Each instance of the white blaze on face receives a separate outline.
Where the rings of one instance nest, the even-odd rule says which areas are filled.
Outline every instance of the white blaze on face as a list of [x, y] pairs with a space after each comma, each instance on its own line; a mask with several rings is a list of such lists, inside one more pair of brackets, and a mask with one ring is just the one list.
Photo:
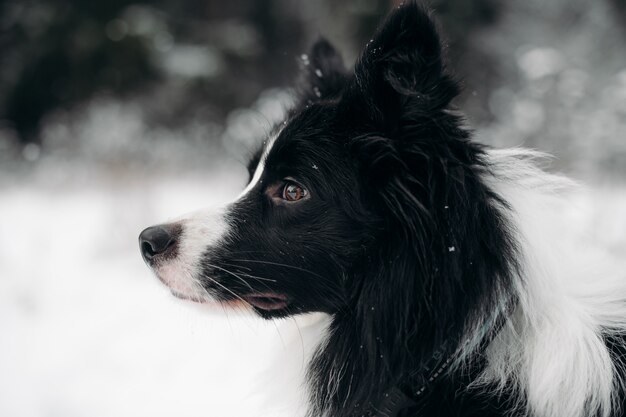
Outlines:
[[237, 200], [241, 199], [253, 189], [257, 185], [261, 178], [264, 171], [265, 165], [269, 154], [279, 135], [279, 133], [272, 136], [268, 141], [259, 160], [258, 164], [256, 168], [253, 176], [250, 182], [238, 197]]
[[205, 257], [211, 252], [211, 248], [218, 247], [228, 237], [232, 230], [227, 218], [227, 208], [231, 205], [245, 197], [260, 180], [263, 174], [267, 157], [278, 135], [274, 135], [269, 140], [263, 152], [251, 181], [234, 202], [221, 207], [197, 211], [180, 217], [173, 222], [181, 225], [182, 231], [178, 241], [178, 249], [175, 257], [167, 260], [155, 267], [155, 271], [161, 280], [171, 289], [179, 295], [201, 301], [209, 301], [211, 296], [202, 285], [200, 281], [204, 263], [211, 262]]
[[182, 228], [181, 234], [178, 240], [178, 246], [176, 256], [158, 265], [154, 270], [158, 275], [172, 290], [180, 295], [199, 300], [208, 300], [210, 296], [201, 284], [199, 279], [202, 268], [202, 260], [206, 252], [225, 239], [229, 232], [229, 226], [226, 220], [223, 208], [196, 211], [182, 217], [173, 222], [180, 224]]

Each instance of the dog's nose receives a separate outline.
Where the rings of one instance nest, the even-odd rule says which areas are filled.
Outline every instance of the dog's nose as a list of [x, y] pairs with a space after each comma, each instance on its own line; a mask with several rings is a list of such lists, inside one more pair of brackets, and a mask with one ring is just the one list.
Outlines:
[[159, 255], [170, 253], [176, 242], [176, 237], [173, 229], [165, 225], [151, 226], [147, 228], [140, 233], [139, 238], [140, 249], [144, 260], [150, 263]]

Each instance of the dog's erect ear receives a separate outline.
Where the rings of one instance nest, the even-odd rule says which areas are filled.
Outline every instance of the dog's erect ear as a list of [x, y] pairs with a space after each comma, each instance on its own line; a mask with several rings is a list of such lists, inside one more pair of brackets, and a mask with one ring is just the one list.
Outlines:
[[393, 11], [367, 45], [362, 55], [355, 65], [354, 89], [356, 94], [361, 96], [363, 108], [375, 122], [383, 122], [391, 128], [399, 118], [407, 117], [411, 118], [412, 114], [428, 112], [444, 108], [459, 92], [458, 86], [445, 72], [443, 61], [441, 44], [435, 23], [431, 18], [428, 11], [414, 2], [410, 2]]
[[340, 54], [335, 49], [326, 39], [320, 38], [313, 45], [309, 53], [301, 56], [304, 76], [303, 84], [300, 89], [300, 101], [305, 104], [338, 96], [345, 85], [348, 76]]
[[351, 152], [358, 160], [374, 200], [380, 201], [393, 217], [398, 217], [401, 232], [416, 237], [431, 208], [429, 203], [434, 194], [428, 187], [436, 172], [445, 178], [452, 173], [447, 165], [456, 166], [472, 165], [474, 155], [478, 152], [469, 144], [469, 133], [460, 127], [462, 121], [459, 116], [447, 111], [451, 101], [459, 92], [456, 82], [447, 74], [443, 63], [442, 48], [435, 23], [426, 9], [412, 1], [393, 10], [368, 44], [355, 66], [354, 74], [341, 99], [342, 113], [350, 117], [355, 126], [364, 125], [371, 131], [351, 139]]

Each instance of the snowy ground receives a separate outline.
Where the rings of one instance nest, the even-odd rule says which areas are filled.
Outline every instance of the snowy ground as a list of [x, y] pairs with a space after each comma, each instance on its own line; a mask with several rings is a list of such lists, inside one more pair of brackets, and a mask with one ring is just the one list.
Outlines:
[[[307, 344], [307, 327], [301, 322], [300, 334], [294, 322], [268, 323], [230, 313], [204, 311], [171, 297], [144, 265], [138, 252], [137, 235], [142, 228], [192, 209], [235, 197], [244, 181], [243, 169], [226, 163], [205, 170], [182, 174], [138, 177], [135, 173], [93, 175], [97, 179], [68, 181], [66, 186], [52, 185], [44, 175], [5, 179], [0, 189], [0, 416], [38, 417], [109, 416], [289, 416], [284, 407], [297, 399], [298, 373], [302, 371], [302, 343]], [[574, 204], [581, 208], [575, 226], [589, 228], [594, 239], [618, 256], [626, 255], [626, 187], [604, 186], [585, 193]], [[286, 383], [294, 391], [277, 393], [270, 389]], [[275, 366], [277, 357], [282, 368], [273, 370], [270, 381], [265, 373], [269, 365]], [[262, 413], [270, 404], [275, 409]], [[287, 357], [287, 351], [298, 353]]]
[[[203, 311], [187, 303], [175, 300], [151, 274], [139, 256], [137, 236], [142, 228], [180, 213], [235, 196], [243, 178], [231, 179], [206, 172], [208, 180], [191, 174], [172, 179], [153, 178], [139, 185], [118, 179], [62, 188], [43, 185], [37, 180], [25, 182], [18, 180], [0, 190], [0, 405], [0, 416], [207, 416], [293, 416], [280, 409], [297, 399], [298, 372], [302, 371], [302, 342], [307, 339], [306, 325], [300, 322], [298, 330], [293, 321], [270, 323], [232, 313]], [[293, 391], [276, 394], [273, 411], [258, 412], [268, 408], [263, 395], [278, 377], [294, 381], [280, 386], [293, 386]], [[281, 370], [272, 372], [272, 384], [265, 384], [265, 373], [274, 355], [280, 358]], [[286, 351], [297, 352], [297, 356], [287, 356]]]

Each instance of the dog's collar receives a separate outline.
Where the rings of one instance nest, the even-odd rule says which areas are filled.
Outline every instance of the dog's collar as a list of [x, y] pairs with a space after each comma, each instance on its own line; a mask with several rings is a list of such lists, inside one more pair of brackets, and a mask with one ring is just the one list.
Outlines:
[[410, 375], [409, 379], [412, 389], [404, 389], [399, 386], [394, 386], [383, 395], [383, 400], [376, 409], [373, 416], [380, 417], [397, 417], [400, 412], [408, 408], [417, 406], [422, 400], [432, 389], [454, 361], [459, 356], [458, 351], [447, 357], [444, 353], [446, 350], [446, 343], [441, 348], [436, 351], [428, 362], [422, 366], [419, 370]]
[[458, 351], [451, 355], [445, 357], [446, 347], [445, 343], [433, 355], [429, 361], [409, 376], [404, 384], [392, 387], [384, 393], [382, 401], [377, 405], [370, 404], [366, 411], [358, 414], [359, 416], [368, 417], [398, 417], [402, 411], [411, 408], [418, 406], [421, 402], [434, 387], [438, 381], [458, 356]]
[[377, 408], [372, 416], [381, 417], [397, 417], [400, 412], [408, 408], [418, 405], [417, 401], [406, 394], [398, 387], [393, 387], [391, 390], [384, 394], [384, 400]]

